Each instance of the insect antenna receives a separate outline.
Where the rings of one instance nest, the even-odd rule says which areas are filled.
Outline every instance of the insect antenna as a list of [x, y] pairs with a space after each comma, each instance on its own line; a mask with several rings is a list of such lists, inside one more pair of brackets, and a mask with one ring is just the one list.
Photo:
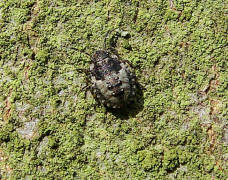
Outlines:
[[106, 50], [106, 43], [109, 33], [110, 35], [111, 30], [108, 30], [105, 35], [103, 47], [104, 50]]

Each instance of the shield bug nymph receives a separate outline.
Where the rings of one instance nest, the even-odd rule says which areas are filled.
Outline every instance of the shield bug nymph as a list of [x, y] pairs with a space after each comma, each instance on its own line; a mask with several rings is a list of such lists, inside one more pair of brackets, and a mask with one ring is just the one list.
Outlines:
[[136, 81], [136, 77], [133, 68], [130, 63], [126, 60], [121, 60], [118, 55], [112, 53], [104, 48], [104, 50], [99, 50], [95, 51], [91, 58], [90, 67], [88, 77], [90, 85], [90, 89], [92, 94], [96, 100], [107, 107], [112, 108], [122, 108], [129, 104], [133, 100], [136, 93], [136, 88], [137, 84]]

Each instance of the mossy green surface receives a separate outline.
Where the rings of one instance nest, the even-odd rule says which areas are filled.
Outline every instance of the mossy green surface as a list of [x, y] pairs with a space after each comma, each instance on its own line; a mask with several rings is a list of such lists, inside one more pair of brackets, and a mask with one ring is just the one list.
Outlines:
[[[178, 1], [174, 0], [130, 1], [106, 0], [102, 1], [20, 0], [1, 0], [0, 5], [0, 175], [2, 179], [148, 179], [228, 179], [227, 169], [228, 151], [228, 81], [227, 40], [227, 19], [226, 12], [227, 2], [222, 0], [215, 1], [211, 0], [204, 1], [188, 0]], [[107, 39], [107, 47], [113, 46], [123, 59], [128, 59], [134, 66], [139, 83], [145, 88], [138, 104], [128, 112], [106, 112], [105, 108], [97, 104], [91, 94], [82, 90], [86, 83], [85, 74], [78, 72], [78, 68], [88, 68], [90, 59], [84, 52], [91, 54], [98, 49], [102, 49], [106, 32], [112, 30]]]

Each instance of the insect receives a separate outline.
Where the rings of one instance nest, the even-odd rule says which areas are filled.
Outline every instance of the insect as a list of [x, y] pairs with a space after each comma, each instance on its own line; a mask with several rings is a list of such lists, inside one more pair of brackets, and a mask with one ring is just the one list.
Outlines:
[[107, 107], [116, 109], [118, 108], [122, 108], [126, 106], [133, 100], [136, 93], [137, 86], [135, 73], [134, 73], [132, 65], [126, 60], [121, 60], [119, 56], [107, 50], [97, 50], [91, 57], [90, 67], [88, 75], [88, 79], [90, 84], [91, 84], [90, 89], [92, 94], [97, 101]]

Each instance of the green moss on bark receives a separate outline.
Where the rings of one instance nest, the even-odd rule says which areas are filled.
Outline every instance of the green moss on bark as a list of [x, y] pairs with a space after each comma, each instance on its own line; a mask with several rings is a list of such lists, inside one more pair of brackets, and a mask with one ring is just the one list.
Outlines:
[[[187, 1], [132, 1], [126, 2], [114, 0], [108, 1], [51, 1], [47, 0], [31, 1], [14, 1], [0, 1], [0, 174], [3, 179], [29, 178], [82, 179], [162, 179], [166, 178], [175, 179], [227, 179], [227, 128], [228, 110], [227, 63], [225, 1]], [[108, 30], [113, 30], [107, 38], [107, 47], [113, 46], [119, 53], [122, 59], [128, 59], [135, 67], [136, 74], [140, 83], [145, 89], [139, 101], [129, 112], [121, 113], [106, 112], [104, 107], [97, 105], [90, 93], [81, 90], [86, 84], [85, 74], [78, 72], [77, 69], [88, 68], [90, 59], [84, 52], [91, 54], [95, 50], [103, 48], [105, 35]]]

